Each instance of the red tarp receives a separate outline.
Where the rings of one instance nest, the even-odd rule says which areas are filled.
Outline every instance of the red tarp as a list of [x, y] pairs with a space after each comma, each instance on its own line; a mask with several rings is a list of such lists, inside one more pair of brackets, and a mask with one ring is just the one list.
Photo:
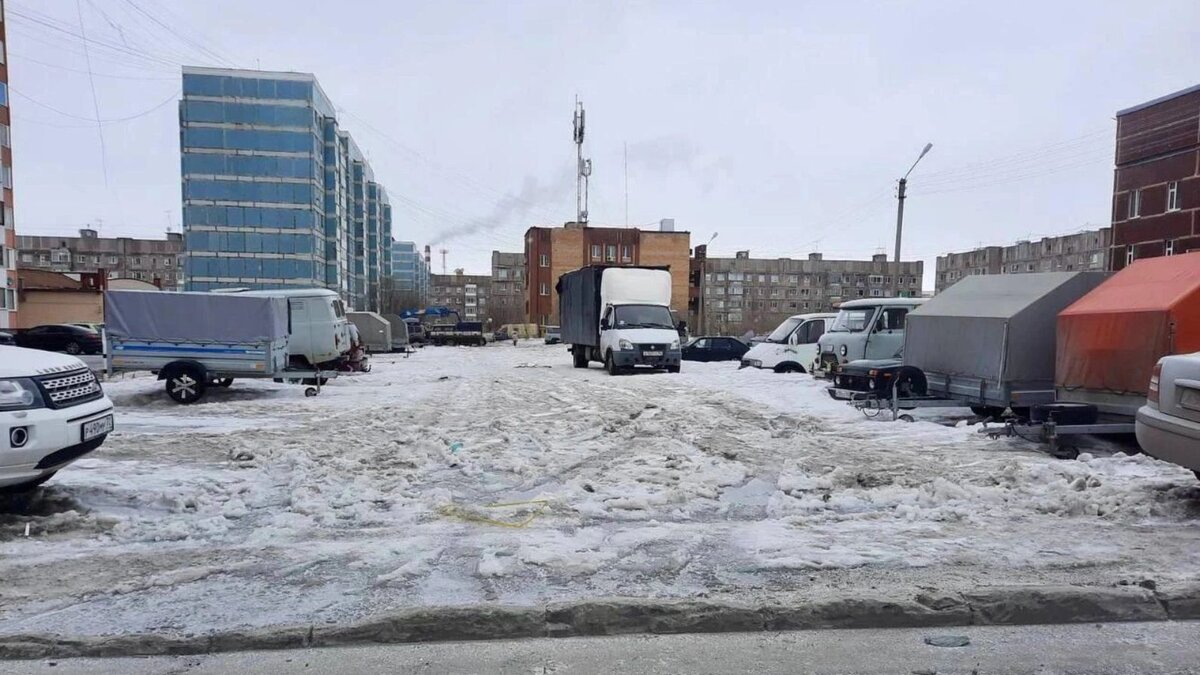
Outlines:
[[1070, 390], [1083, 389], [1113, 393], [1145, 395], [1154, 365], [1164, 354], [1200, 352], [1200, 252], [1140, 260], [1123, 269], [1058, 315], [1056, 357], [1056, 385]]

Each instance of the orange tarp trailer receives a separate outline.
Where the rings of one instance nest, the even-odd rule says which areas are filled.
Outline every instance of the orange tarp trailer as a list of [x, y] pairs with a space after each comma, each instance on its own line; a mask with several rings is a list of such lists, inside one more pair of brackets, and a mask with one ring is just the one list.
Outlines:
[[1146, 259], [1135, 261], [1058, 314], [1056, 356], [1056, 386], [1061, 391], [1089, 390], [1113, 395], [1145, 397], [1154, 365], [1165, 354], [1200, 352], [1200, 252]]

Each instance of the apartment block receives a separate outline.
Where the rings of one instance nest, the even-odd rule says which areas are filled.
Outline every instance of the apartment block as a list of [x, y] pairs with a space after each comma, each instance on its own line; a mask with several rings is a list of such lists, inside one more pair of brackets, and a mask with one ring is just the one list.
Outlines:
[[403, 293], [413, 293], [423, 298], [429, 284], [430, 271], [416, 244], [411, 241], [392, 241], [391, 274], [395, 291]]
[[100, 237], [95, 229], [83, 228], [76, 237], [23, 235], [17, 237], [18, 265], [24, 269], [37, 269], [70, 274], [94, 274], [104, 270], [108, 279], [134, 279], [151, 283], [165, 290], [179, 290], [180, 276], [180, 259], [183, 249], [183, 234], [168, 232], [165, 239], [144, 239], [125, 237]]
[[1010, 246], [990, 246], [966, 252], [947, 254], [936, 259], [937, 273], [934, 292], [940, 292], [967, 276], [977, 275], [1067, 271], [1100, 271], [1110, 269], [1111, 228], [1093, 230], [1053, 237], [1045, 237], [1038, 241], [1021, 240]]
[[660, 229], [655, 231], [632, 228], [598, 227], [572, 222], [560, 227], [531, 227], [526, 231], [524, 256], [527, 276], [525, 295], [527, 321], [544, 325], [558, 323], [558, 299], [554, 289], [559, 277], [566, 272], [588, 265], [641, 266], [661, 266], [669, 269], [672, 279], [672, 307], [683, 316], [688, 311], [690, 232], [674, 231], [674, 220], [666, 219], [660, 222]]
[[184, 235], [183, 282], [187, 291], [240, 287], [261, 289], [318, 286], [337, 290], [351, 308], [378, 310], [382, 304], [382, 281], [391, 268], [391, 209], [384, 187], [375, 181], [371, 167], [349, 133], [341, 128], [332, 106], [313, 74], [185, 67], [180, 112]]
[[524, 323], [526, 314], [525, 307], [526, 294], [525, 285], [525, 253], [493, 251], [492, 253], [491, 268], [491, 283], [489, 316], [496, 327], [506, 324]]
[[446, 307], [457, 312], [463, 321], [484, 321], [486, 330], [489, 317], [491, 288], [491, 275], [466, 275], [462, 269], [456, 269], [453, 274], [432, 274], [430, 280], [430, 306]]
[[[886, 254], [874, 255], [870, 261], [854, 260], [825, 260], [821, 253], [811, 253], [806, 260], [786, 258], [752, 258], [749, 251], [740, 251], [732, 258], [707, 257], [707, 245], [696, 246], [691, 264], [688, 316], [692, 334], [742, 335], [748, 332], [759, 334], [771, 331], [788, 316], [812, 312], [833, 311], [841, 302], [855, 299], [891, 296], [893, 262], [889, 264]], [[900, 295], [910, 297], [922, 294], [923, 261], [902, 261], [900, 267]]]
[[18, 286], [16, 249], [17, 245], [13, 207], [13, 195], [12, 156], [10, 132], [11, 117], [8, 84], [6, 27], [4, 4], [0, 1], [0, 329], [18, 327], [17, 310], [19, 301], [16, 291]]
[[1118, 270], [1138, 259], [1200, 250], [1200, 114], [1200, 85], [1187, 89], [1117, 112], [1116, 157], [1114, 184], [1110, 269]]

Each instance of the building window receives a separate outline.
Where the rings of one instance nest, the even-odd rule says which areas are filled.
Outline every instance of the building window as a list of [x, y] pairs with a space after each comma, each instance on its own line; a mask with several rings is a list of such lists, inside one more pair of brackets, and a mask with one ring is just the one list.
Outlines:
[[780, 279], [779, 275], [770, 275], [769, 279], [771, 283], [779, 283], [779, 279]]
[[11, 147], [10, 127], [7, 125], [0, 124], [0, 146], [7, 147]]
[[615, 245], [608, 245], [606, 248], [606, 261], [611, 262], [616, 262], [617, 248]]
[[1140, 217], [1141, 194], [1141, 190], [1134, 190], [1130, 192], [1128, 211], [1128, 218], [1132, 219]]
[[544, 296], [549, 296], [549, 290], [548, 285], [545, 281], [539, 284], [539, 295]]
[[549, 267], [549, 260], [547, 254], [539, 254], [539, 266], [544, 268]]
[[622, 246], [622, 262], [628, 263], [632, 262], [631, 251], [631, 247], [627, 245]]
[[593, 244], [591, 247], [591, 255], [592, 259], [597, 261], [601, 260], [601, 251], [602, 247], [598, 244]]
[[0, 295], [0, 309], [12, 310], [16, 309], [16, 299], [14, 290], [10, 289], [3, 289], [3, 291]]
[[0, 82], [0, 106], [8, 106], [8, 92], [7, 83], [4, 82]]
[[1175, 244], [1175, 240], [1167, 240], [1165, 248], [1165, 255], [1170, 256], [1174, 255]]
[[1135, 254], [1133, 246], [1129, 246], [1127, 249], [1126, 260], [1126, 266], [1130, 265], [1134, 262], [1135, 258]]
[[1170, 211], [1180, 210], [1179, 185], [1178, 181], [1173, 181], [1168, 184], [1167, 197], [1167, 210]]
[[118, 264], [119, 260], [117, 256], [110, 256], [108, 260], [109, 264], [114, 265]]
[[9, 188], [10, 190], [13, 186], [12, 179], [12, 166], [0, 165], [0, 179], [4, 188]]
[[25, 253], [21, 255], [21, 261], [25, 263], [33, 263], [33, 254], [29, 253]]
[[171, 258], [167, 257], [169, 258], [164, 258], [162, 262], [164, 267], [171, 267], [173, 263], [172, 262]]

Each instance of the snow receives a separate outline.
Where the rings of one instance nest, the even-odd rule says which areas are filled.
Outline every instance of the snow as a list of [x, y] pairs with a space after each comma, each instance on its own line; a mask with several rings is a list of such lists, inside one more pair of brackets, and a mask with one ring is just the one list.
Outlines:
[[170, 403], [153, 377], [130, 377], [105, 384], [117, 407], [117, 430], [100, 450], [66, 469], [29, 500], [5, 500], [0, 518], [0, 634], [39, 632], [106, 634], [141, 631], [185, 633], [276, 624], [343, 621], [398, 607], [502, 602], [516, 605], [600, 596], [679, 597], [735, 595], [741, 599], [838, 593], [848, 589], [962, 589], [997, 583], [1116, 583], [1128, 579], [1189, 580], [1200, 562], [1200, 488], [1191, 473], [1139, 454], [1125, 440], [1097, 442], [1074, 461], [1055, 460], [1024, 439], [987, 440], [955, 410], [923, 410], [912, 424], [872, 419], [825, 395], [823, 382], [718, 363], [685, 363], [682, 373], [610, 377], [597, 367], [575, 370], [564, 347], [528, 342], [472, 348], [427, 348], [410, 357], [377, 356], [372, 372], [338, 377], [311, 399], [297, 386], [242, 380], [190, 407]]

